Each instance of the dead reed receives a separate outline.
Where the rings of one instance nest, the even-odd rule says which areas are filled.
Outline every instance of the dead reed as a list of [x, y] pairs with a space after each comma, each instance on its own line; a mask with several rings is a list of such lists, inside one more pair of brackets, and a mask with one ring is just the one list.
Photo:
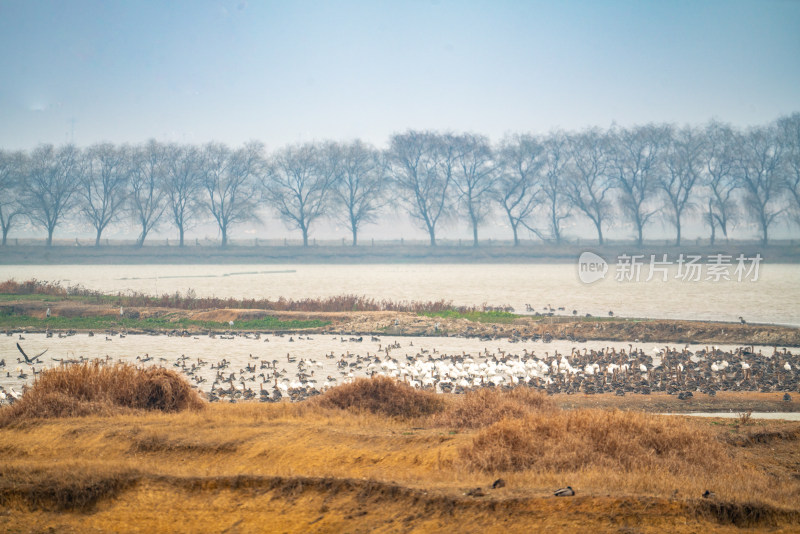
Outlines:
[[529, 414], [523, 418], [505, 419], [479, 432], [468, 446], [461, 449], [461, 454], [471, 467], [488, 472], [532, 470], [538, 472], [570, 472], [593, 469], [647, 472], [657, 468], [673, 473], [682, 473], [686, 468], [697, 469], [707, 472], [725, 468], [729, 456], [724, 447], [712, 434], [680, 418], [660, 417], [645, 413], [593, 410], [560, 411], [555, 410]]
[[124, 363], [107, 365], [99, 361], [93, 361], [46, 370], [39, 376], [32, 387], [14, 404], [0, 409], [0, 427], [23, 419], [115, 414], [131, 410], [154, 410], [169, 412], [203, 408], [204, 402], [199, 395], [181, 375], [173, 371], [157, 367], [140, 368]]
[[521, 418], [527, 415], [538, 411], [555, 409], [555, 403], [544, 395], [528, 388], [521, 387], [510, 390], [500, 390], [493, 388], [483, 388], [471, 391], [463, 395], [457, 395], [450, 399], [446, 410], [433, 416], [432, 421], [434, 425], [457, 429], [486, 427], [506, 418]]
[[350, 383], [334, 387], [316, 399], [312, 401], [323, 407], [345, 409], [358, 412], [368, 412], [402, 418], [410, 418], [430, 415], [441, 411], [444, 407], [444, 400], [433, 393], [418, 390], [406, 384], [387, 377], [378, 376], [371, 378], [359, 378]]
[[152, 296], [141, 293], [107, 295], [79, 286], [64, 287], [58, 282], [51, 282], [32, 279], [24, 282], [9, 280], [0, 283], [0, 293], [4, 294], [27, 295], [36, 294], [66, 297], [77, 296], [86, 301], [130, 307], [164, 307], [187, 310], [221, 308], [246, 309], [263, 309], [276, 311], [330, 312], [371, 311], [420, 312], [431, 312], [454, 311], [462, 312], [481, 311], [490, 307], [484, 305], [475, 307], [453, 306], [452, 302], [441, 299], [436, 301], [394, 301], [387, 299], [380, 300], [357, 295], [342, 295], [320, 298], [287, 299], [282, 297], [275, 300], [265, 299], [243, 299], [208, 297], [196, 297], [191, 289], [185, 293], [164, 294], [160, 296]]

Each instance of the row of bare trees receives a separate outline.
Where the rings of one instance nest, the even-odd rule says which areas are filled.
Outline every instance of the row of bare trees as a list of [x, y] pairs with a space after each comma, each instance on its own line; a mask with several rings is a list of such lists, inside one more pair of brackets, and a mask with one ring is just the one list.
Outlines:
[[3, 246], [13, 225], [24, 218], [46, 231], [48, 246], [58, 225], [68, 217], [79, 217], [93, 227], [98, 245], [106, 228], [127, 218], [138, 226], [140, 247], [151, 232], [168, 222], [176, 229], [182, 247], [186, 231], [201, 220], [215, 220], [225, 247], [233, 225], [259, 221], [267, 206], [291, 229], [300, 231], [306, 246], [312, 226], [323, 218], [335, 218], [349, 226], [355, 246], [362, 226], [376, 221], [383, 209], [403, 209], [429, 236], [431, 246], [436, 244], [437, 228], [443, 220], [461, 219], [469, 223], [477, 247], [479, 227], [498, 211], [507, 222], [516, 245], [523, 229], [545, 240], [560, 243], [566, 218], [582, 218], [593, 223], [599, 245], [610, 222], [618, 218], [633, 224], [638, 245], [642, 244], [646, 225], [661, 216], [675, 228], [676, 244], [680, 244], [682, 223], [691, 211], [703, 216], [713, 243], [719, 231], [725, 236], [738, 221], [750, 220], [757, 225], [762, 243], [768, 242], [769, 229], [783, 217], [800, 225], [800, 112], [763, 126], [740, 131], [717, 121], [701, 127], [660, 124], [535, 135], [511, 134], [495, 145], [482, 135], [411, 131], [392, 136], [385, 151], [359, 141], [348, 143], [320, 142], [288, 146], [269, 154], [258, 141], [234, 148], [216, 142], [201, 146], [150, 142], [135, 146], [103, 143], [87, 147], [41, 145], [30, 151], [0, 151], [0, 226]]

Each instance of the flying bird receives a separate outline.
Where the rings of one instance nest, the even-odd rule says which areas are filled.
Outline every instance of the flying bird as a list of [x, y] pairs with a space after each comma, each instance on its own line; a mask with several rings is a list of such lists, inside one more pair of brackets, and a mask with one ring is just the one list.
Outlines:
[[26, 364], [32, 365], [35, 363], [41, 363], [36, 361], [40, 357], [47, 352], [48, 348], [30, 359], [21, 347], [19, 343], [15, 343], [19, 351], [23, 356]]

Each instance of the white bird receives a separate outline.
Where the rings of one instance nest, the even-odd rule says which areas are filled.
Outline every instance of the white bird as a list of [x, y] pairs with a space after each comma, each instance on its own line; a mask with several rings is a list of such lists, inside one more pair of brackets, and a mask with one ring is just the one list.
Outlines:
[[786, 362], [783, 367], [786, 371], [791, 371], [792, 367], [791, 366], [788, 362]]

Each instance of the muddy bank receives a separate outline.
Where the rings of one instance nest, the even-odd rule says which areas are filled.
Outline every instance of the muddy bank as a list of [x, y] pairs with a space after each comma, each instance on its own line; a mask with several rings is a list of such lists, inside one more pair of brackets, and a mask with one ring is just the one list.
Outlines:
[[[316, 320], [328, 322], [325, 326], [310, 328], [306, 331], [354, 335], [462, 336], [489, 339], [503, 338], [532, 339], [564, 339], [576, 341], [658, 342], [677, 344], [731, 344], [794, 347], [800, 346], [800, 328], [782, 326], [681, 320], [520, 316], [496, 320], [486, 319], [476, 320], [420, 315], [408, 312], [277, 312], [268, 310], [232, 309], [183, 310], [157, 307], [124, 308], [122, 318], [134, 319], [162, 318], [191, 333], [208, 332], [209, 326], [177, 324], [182, 320], [220, 323], [220, 330], [227, 330], [229, 321], [237, 322], [274, 317], [283, 321], [300, 320]], [[97, 317], [120, 317], [120, 307], [69, 301], [46, 302], [21, 299], [0, 304], [0, 315], [18, 317], [7, 330], [45, 331], [42, 323], [49, 307], [52, 317], [84, 318]], [[129, 332], [153, 330], [143, 324], [142, 328], [128, 327]], [[25, 317], [38, 318], [35, 324]], [[159, 328], [166, 333], [170, 328]]]

